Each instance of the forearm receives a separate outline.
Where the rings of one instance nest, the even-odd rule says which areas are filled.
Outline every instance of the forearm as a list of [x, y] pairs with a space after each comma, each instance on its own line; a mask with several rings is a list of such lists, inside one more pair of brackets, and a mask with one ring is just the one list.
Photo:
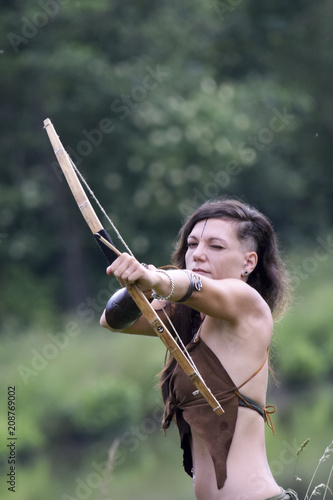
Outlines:
[[[127, 254], [121, 254], [116, 260], [107, 270], [108, 275], [114, 275], [119, 282], [124, 288], [112, 296], [108, 303], [100, 321], [101, 325], [114, 331], [122, 331], [137, 330], [136, 326], [140, 323], [140, 334], [142, 328], [146, 328], [149, 322], [144, 322], [139, 309], [130, 296], [129, 292], [133, 286], [137, 286], [149, 299], [155, 298], [159, 300], [167, 300], [173, 302], [186, 302], [192, 296], [194, 292], [199, 291], [201, 287], [201, 276], [186, 270], [180, 270], [174, 269], [166, 271], [161, 269], [157, 269], [152, 266], [144, 266], [135, 259]], [[154, 307], [160, 308], [158, 301]]]
[[135, 285], [148, 296], [153, 292], [159, 299], [169, 300], [174, 302], [186, 300], [195, 290], [200, 290], [201, 276], [186, 270], [173, 269], [166, 271], [161, 269], [157, 269], [152, 266], [146, 266], [141, 264], [133, 257], [125, 253], [119, 256], [107, 269], [107, 274], [112, 275], [117, 279], [122, 286], [130, 290], [131, 286]]
[[101, 316], [100, 321], [100, 325], [110, 331], [118, 333], [127, 334], [147, 336], [151, 336], [156, 337], [156, 334], [151, 326], [143, 315], [138, 318], [132, 325], [127, 327], [128, 328], [122, 329], [112, 328], [107, 322], [105, 318], [105, 310]]
[[186, 270], [171, 270], [167, 271], [161, 270], [156, 270], [156, 278], [158, 274], [158, 279], [153, 289], [153, 297], [160, 300], [169, 300], [173, 302], [187, 302], [193, 294], [195, 292], [200, 292], [202, 285], [201, 276]]
[[[152, 336], [156, 336], [155, 332], [130, 295], [126, 288], [122, 288], [113, 294], [109, 300], [104, 311], [100, 319], [100, 325], [105, 328], [113, 332], [126, 333], [138, 335]], [[158, 309], [158, 313], [162, 312], [157, 301], [153, 301], [153, 298], [149, 297], [148, 299], [154, 309]]]
[[[192, 295], [201, 282], [194, 277], [190, 272], [177, 270], [167, 271], [159, 270], [155, 272], [155, 283], [152, 295], [148, 300], [152, 302], [153, 298], [158, 298], [159, 300], [182, 301]], [[142, 316], [142, 313], [126, 288], [122, 288], [113, 294], [108, 302], [100, 320], [100, 325], [113, 331], [128, 331], [133, 324]]]

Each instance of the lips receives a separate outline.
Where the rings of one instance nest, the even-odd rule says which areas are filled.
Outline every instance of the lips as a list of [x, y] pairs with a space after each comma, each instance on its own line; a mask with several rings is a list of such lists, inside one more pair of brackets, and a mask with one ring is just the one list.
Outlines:
[[208, 274], [209, 272], [203, 269], [199, 268], [195, 268], [191, 270], [194, 272], [195, 272], [199, 274]]

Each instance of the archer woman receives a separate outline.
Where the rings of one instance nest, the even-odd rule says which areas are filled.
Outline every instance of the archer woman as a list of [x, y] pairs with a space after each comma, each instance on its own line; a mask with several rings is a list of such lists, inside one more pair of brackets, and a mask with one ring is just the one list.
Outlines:
[[269, 368], [268, 357], [273, 328], [273, 313], [282, 313], [288, 296], [288, 280], [279, 256], [276, 237], [269, 221], [258, 211], [236, 200], [219, 200], [205, 203], [190, 216], [181, 229], [172, 261], [177, 268], [166, 271], [139, 263], [135, 258], [124, 253], [108, 267], [107, 274], [115, 276], [123, 288], [110, 299], [101, 318], [101, 325], [113, 331], [143, 335], [156, 335], [126, 290], [136, 284], [148, 298], [153, 297], [152, 305], [164, 321], [168, 321], [166, 314], [174, 324], [204, 380], [225, 411], [223, 415], [216, 415], [171, 355], [162, 373], [161, 384], [165, 407], [162, 427], [167, 428], [174, 419], [179, 430], [184, 457], [184, 468], [193, 478], [196, 500], [278, 500], [297, 499], [296, 492], [280, 488], [271, 474], [266, 454], [264, 430], [265, 421], [271, 426], [270, 407], [265, 407]]

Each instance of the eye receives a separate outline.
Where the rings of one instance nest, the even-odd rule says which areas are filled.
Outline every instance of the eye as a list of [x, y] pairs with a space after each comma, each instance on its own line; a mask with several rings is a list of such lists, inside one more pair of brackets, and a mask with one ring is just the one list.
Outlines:
[[197, 244], [196, 242], [188, 242], [187, 246], [189, 247], [187, 248], [194, 248], [198, 245]]
[[221, 250], [225, 247], [218, 245], [211, 245], [211, 248], [218, 250]]

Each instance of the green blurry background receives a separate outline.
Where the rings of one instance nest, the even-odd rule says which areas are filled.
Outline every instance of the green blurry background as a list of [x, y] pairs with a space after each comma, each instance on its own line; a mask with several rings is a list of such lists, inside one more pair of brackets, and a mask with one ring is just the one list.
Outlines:
[[[182, 471], [178, 437], [173, 427], [165, 437], [160, 429], [161, 404], [156, 375], [163, 366], [165, 350], [159, 339], [133, 338], [104, 331], [99, 325], [100, 312], [117, 284], [105, 275], [106, 262], [96, 246], [60, 172], [42, 122], [49, 116], [69, 153], [138, 258], [159, 266], [168, 263], [173, 243], [183, 218], [206, 199], [226, 194], [253, 204], [270, 217], [278, 234], [285, 261], [294, 281], [294, 301], [286, 317], [276, 325], [272, 361], [280, 386], [270, 383], [268, 401], [279, 408], [274, 417], [276, 437], [267, 428], [267, 450], [272, 470], [280, 485], [296, 488], [303, 499], [311, 477], [326, 446], [332, 442], [333, 270], [333, 178], [332, 174], [333, 136], [333, 7], [330, 1], [199, 0], [169, 1], [63, 0], [1, 1], [0, 30], [1, 103], [0, 140], [1, 163], [0, 170], [0, 366], [1, 498], [11, 498], [7, 488], [7, 387], [16, 385], [17, 476], [16, 500], [112, 500], [193, 499], [191, 479]], [[326, 481], [333, 461], [323, 460], [313, 486]], [[113, 466], [107, 463], [110, 450], [117, 445]], [[297, 457], [296, 452], [307, 437], [311, 441]]]

